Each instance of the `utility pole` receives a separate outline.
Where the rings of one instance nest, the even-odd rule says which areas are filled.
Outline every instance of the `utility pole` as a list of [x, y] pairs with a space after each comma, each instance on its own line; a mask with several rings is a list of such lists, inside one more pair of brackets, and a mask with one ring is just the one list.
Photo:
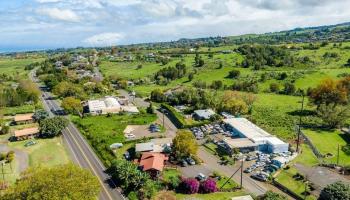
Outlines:
[[244, 157], [241, 162], [241, 168], [240, 166], [241, 170], [240, 184], [240, 189], [244, 188], [243, 187], [243, 169]]
[[339, 153], [340, 147], [338, 143], [337, 156], [337, 166], [339, 166]]
[[165, 124], [165, 115], [164, 117], [165, 113], [165, 110], [163, 110], [162, 114], [163, 112], [163, 129], [165, 126], [164, 127]]
[[304, 107], [304, 93], [302, 93], [302, 103], [300, 112], [299, 123], [298, 127], [297, 142], [297, 150], [296, 148], [297, 153], [299, 153], [300, 143], [300, 136], [301, 130], [302, 118], [302, 114]]

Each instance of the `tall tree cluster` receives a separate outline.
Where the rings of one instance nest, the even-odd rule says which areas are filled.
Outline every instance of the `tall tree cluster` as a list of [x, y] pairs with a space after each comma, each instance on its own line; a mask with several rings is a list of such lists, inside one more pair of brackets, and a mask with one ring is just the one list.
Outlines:
[[350, 92], [350, 77], [346, 77], [338, 81], [331, 79], [326, 79], [321, 82], [316, 88], [311, 89], [309, 97], [310, 102], [312, 102], [316, 107], [316, 111], [318, 115], [323, 121], [325, 125], [331, 128], [334, 128], [343, 124], [345, 120], [350, 116], [349, 100]]

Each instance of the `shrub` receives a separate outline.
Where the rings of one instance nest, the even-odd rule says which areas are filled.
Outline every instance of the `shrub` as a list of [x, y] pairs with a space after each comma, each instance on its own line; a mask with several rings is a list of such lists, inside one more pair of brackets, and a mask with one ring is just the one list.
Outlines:
[[343, 182], [336, 182], [331, 184], [330, 184], [323, 189], [320, 194], [319, 200], [342, 200], [349, 199], [350, 197], [350, 185], [342, 183]]
[[212, 179], [208, 179], [204, 181], [200, 184], [200, 189], [199, 189], [201, 193], [213, 193], [218, 191], [216, 183], [216, 181]]
[[185, 179], [180, 183], [179, 188], [180, 186], [180, 190], [182, 193], [189, 194], [194, 194], [198, 192], [199, 188], [199, 184], [198, 180], [197, 180], [193, 178], [187, 178], [189, 179]]
[[128, 199], [131, 200], [138, 200], [137, 193], [135, 192], [130, 192], [128, 195]]

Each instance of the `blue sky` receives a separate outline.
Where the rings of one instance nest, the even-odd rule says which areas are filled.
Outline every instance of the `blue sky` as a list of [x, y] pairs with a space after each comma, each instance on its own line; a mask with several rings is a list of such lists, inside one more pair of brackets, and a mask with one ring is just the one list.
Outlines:
[[350, 21], [350, 0], [0, 0], [0, 51], [9, 50], [38, 49], [83, 46], [103, 46], [147, 42], [176, 40], [180, 38], [192, 38], [218, 35], [223, 36], [250, 33], [260, 33], [284, 30], [297, 27], [314, 26], [340, 23]]

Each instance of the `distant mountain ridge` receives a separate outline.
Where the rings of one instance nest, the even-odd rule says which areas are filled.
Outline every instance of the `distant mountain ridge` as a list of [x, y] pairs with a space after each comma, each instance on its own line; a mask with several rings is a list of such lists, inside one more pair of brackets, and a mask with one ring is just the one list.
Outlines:
[[[324, 41], [335, 42], [341, 42], [350, 40], [350, 22], [343, 23], [332, 25], [327, 25], [311, 27], [295, 28], [291, 30], [287, 30], [278, 32], [273, 32], [261, 34], [247, 34], [236, 36], [229, 36], [221, 37], [223, 36], [210, 37], [196, 38], [192, 39], [186, 38], [182, 38], [176, 41], [145, 43], [125, 45], [117, 45], [118, 47], [131, 48], [137, 47], [152, 48], [181, 48], [194, 47], [199, 45], [204, 46], [213, 47], [223, 45], [231, 45], [235, 44], [237, 45], [250, 43], [269, 44], [292, 43], [303, 43]], [[81, 49], [89, 49], [94, 47], [79, 47], [75, 48], [67, 48], [69, 49], [62, 48], [46, 50], [39, 51], [42, 52], [52, 53], [59, 52], [64, 52], [68, 50]], [[109, 49], [112, 47], [100, 47], [94, 49]], [[29, 52], [39, 52], [34, 50], [32, 51], [26, 51]], [[14, 53], [3, 53], [8, 55]]]

